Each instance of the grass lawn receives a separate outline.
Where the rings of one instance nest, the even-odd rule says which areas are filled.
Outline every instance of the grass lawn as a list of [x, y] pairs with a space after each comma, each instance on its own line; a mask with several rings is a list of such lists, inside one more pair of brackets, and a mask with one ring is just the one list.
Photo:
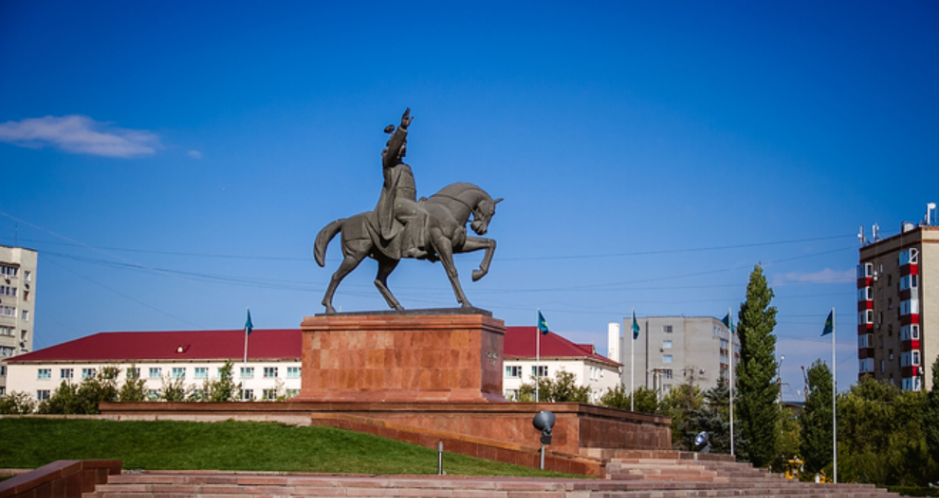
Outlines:
[[[212, 423], [157, 421], [152, 422], [23, 418], [0, 418], [0, 438], [5, 450], [0, 452], [0, 468], [35, 468], [60, 459], [121, 459], [124, 469], [221, 470], [278, 471], [373, 474], [436, 474], [437, 450], [355, 432], [325, 427], [299, 427], [280, 424], [231, 421]], [[450, 475], [502, 475], [556, 477], [560, 474], [453, 454], [444, 453], [444, 469]]]

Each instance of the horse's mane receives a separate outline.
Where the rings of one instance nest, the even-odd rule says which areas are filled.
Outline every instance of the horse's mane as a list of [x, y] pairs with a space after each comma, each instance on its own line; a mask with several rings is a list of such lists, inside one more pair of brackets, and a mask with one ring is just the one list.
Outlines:
[[463, 192], [470, 190], [477, 190], [491, 198], [485, 191], [476, 185], [464, 182], [457, 182], [452, 184], [451, 184], [444, 187], [434, 195], [440, 195], [454, 197]]

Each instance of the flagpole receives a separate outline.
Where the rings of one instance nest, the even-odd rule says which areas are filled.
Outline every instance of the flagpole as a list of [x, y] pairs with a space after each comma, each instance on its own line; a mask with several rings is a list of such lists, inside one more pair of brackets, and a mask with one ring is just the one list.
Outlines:
[[[244, 351], [243, 366], [246, 367], [247, 356], [249, 331], [247, 323], [246, 322], [245, 331], [245, 338]], [[250, 317], [250, 313], [249, 308], [246, 308], [249, 317]]]
[[[635, 400], [634, 383], [634, 360], [635, 338], [635, 333], [631, 324], [630, 329], [630, 333], [631, 355], [630, 359], [631, 373], [630, 378], [631, 382], [630, 391], [630, 411], [634, 411]], [[635, 320], [635, 310], [636, 309], [632, 308], [632, 316]]]
[[734, 449], [734, 388], [735, 384], [734, 377], [735, 349], [735, 344], [733, 327], [733, 323], [730, 306], [728, 309], [728, 324], [730, 332], [730, 360], [729, 374], [730, 380], [729, 386], [730, 424], [730, 452], [731, 456], [735, 456]]
[[833, 481], [836, 485], [838, 481], [837, 472], [837, 426], [836, 419], [837, 415], [836, 411], [837, 407], [836, 404], [837, 388], [836, 371], [837, 367], [836, 358], [836, 330], [835, 307], [832, 307], [831, 315], [832, 317], [832, 374], [833, 378], [832, 395], [833, 417]]
[[[540, 402], [540, 337], [542, 333], [540, 327], [536, 327], [536, 370], [535, 368], [536, 392], [535, 401], [536, 403]], [[542, 316], [540, 313], [540, 307], [538, 310], [538, 323], [540, 324]]]

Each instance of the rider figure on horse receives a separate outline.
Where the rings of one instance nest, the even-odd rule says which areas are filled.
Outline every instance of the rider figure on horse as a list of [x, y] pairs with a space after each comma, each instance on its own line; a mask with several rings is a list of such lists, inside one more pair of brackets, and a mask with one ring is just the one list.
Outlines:
[[411, 167], [403, 162], [406, 152], [408, 126], [413, 119], [408, 108], [402, 117], [400, 126], [389, 125], [384, 130], [391, 135], [382, 154], [383, 175], [384, 181], [380, 197], [375, 212], [381, 237], [386, 241], [390, 241], [399, 235], [403, 237], [400, 245], [402, 257], [420, 258], [427, 256], [426, 243], [426, 227], [427, 213], [417, 202], [415, 181]]

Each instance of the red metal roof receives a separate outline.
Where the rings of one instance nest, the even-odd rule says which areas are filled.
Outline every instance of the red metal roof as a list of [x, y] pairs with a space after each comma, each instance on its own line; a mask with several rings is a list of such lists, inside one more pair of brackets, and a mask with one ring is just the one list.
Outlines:
[[[233, 330], [198, 331], [134, 332], [111, 332], [99, 333], [26, 354], [8, 358], [7, 363], [39, 361], [91, 361], [166, 360], [210, 360], [241, 359], [244, 355], [245, 333], [243, 329]], [[301, 331], [297, 329], [254, 329], [248, 339], [248, 359], [299, 359], [301, 355]]]
[[[621, 364], [596, 353], [592, 345], [576, 344], [561, 336], [552, 332], [541, 336], [540, 345], [540, 358], [586, 358], [620, 367]], [[536, 346], [537, 326], [508, 326], [506, 330], [504, 341], [504, 357], [523, 358], [536, 358]]]

